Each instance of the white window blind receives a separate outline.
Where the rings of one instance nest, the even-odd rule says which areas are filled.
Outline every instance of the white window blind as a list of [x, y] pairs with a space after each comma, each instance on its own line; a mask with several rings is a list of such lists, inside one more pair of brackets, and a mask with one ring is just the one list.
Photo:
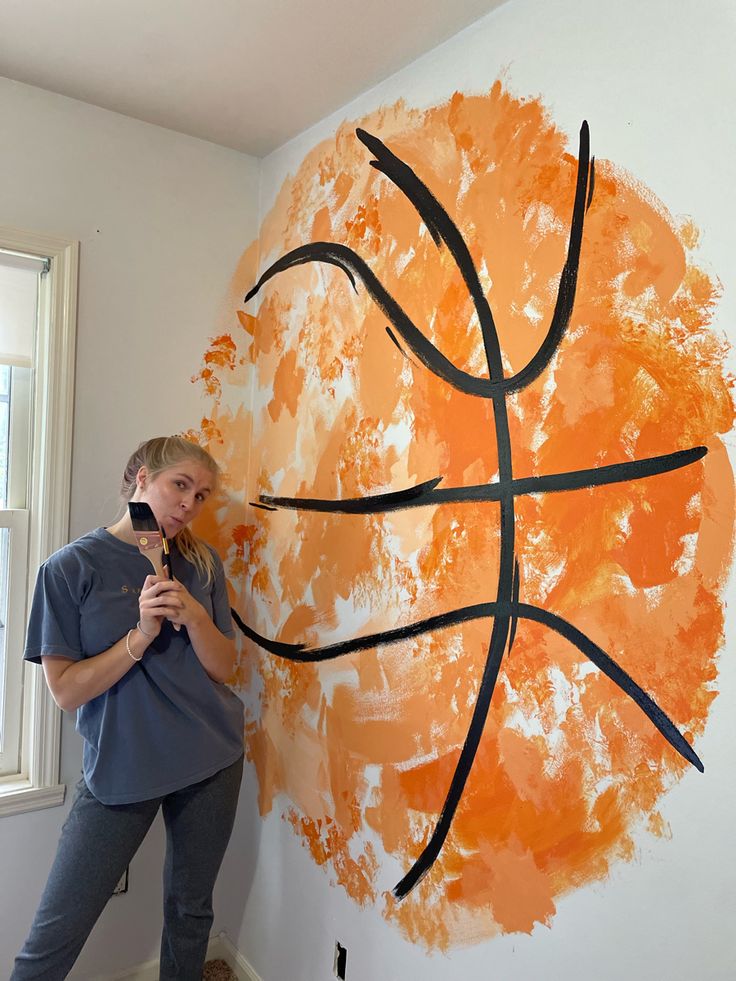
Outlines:
[[35, 257], [0, 250], [0, 364], [30, 368], [32, 363], [38, 296], [38, 276], [46, 267], [45, 261]]

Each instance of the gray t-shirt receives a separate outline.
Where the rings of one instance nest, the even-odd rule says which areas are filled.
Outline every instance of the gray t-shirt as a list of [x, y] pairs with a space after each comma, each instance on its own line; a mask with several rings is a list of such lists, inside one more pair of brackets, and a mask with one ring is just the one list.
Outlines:
[[[203, 780], [237, 760], [243, 753], [243, 704], [231, 690], [209, 678], [191, 646], [185, 627], [177, 633], [167, 621], [144, 655], [118, 683], [77, 710], [77, 729], [84, 738], [83, 770], [89, 790], [104, 804], [123, 804], [155, 798]], [[57, 655], [80, 661], [108, 649], [134, 626], [139, 617], [138, 596], [146, 576], [153, 573], [152, 566], [137, 550], [100, 527], [57, 551], [40, 568], [32, 606], [24, 659], [40, 664], [42, 655]], [[227, 637], [234, 637], [222, 563], [213, 551], [217, 567], [213, 582], [206, 588], [196, 570], [174, 547], [172, 551], [172, 573], [208, 611], [219, 630]]]

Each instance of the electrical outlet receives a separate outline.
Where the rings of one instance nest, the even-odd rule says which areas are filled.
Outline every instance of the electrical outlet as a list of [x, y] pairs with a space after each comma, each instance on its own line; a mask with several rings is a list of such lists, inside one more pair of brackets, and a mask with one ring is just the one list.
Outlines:
[[347, 948], [342, 946], [337, 940], [335, 946], [333, 968], [334, 974], [338, 981], [345, 981], [346, 977]]
[[113, 895], [118, 895], [126, 893], [128, 891], [129, 867], [127, 867], [113, 891]]

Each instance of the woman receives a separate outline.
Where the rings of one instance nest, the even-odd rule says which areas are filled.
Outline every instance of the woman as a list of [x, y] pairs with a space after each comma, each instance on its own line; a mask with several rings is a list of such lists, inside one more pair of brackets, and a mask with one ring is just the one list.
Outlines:
[[12, 981], [65, 979], [92, 928], [161, 807], [168, 837], [164, 873], [164, 919], [160, 964], [160, 981], [200, 979], [212, 920], [212, 892], [234, 820], [243, 763], [243, 711], [241, 702], [226, 686], [236, 655], [224, 573], [218, 555], [187, 528], [216, 487], [218, 466], [203, 449], [177, 436], [144, 441], [128, 462], [121, 487], [124, 500], [147, 502], [172, 545], [172, 580], [151, 576], [151, 564], [138, 550], [128, 511], [115, 524], [91, 532], [55, 553], [40, 569], [31, 612], [25, 659], [42, 664], [51, 693], [61, 709], [77, 711], [77, 728], [84, 738], [83, 773], [29, 937], [15, 964]]

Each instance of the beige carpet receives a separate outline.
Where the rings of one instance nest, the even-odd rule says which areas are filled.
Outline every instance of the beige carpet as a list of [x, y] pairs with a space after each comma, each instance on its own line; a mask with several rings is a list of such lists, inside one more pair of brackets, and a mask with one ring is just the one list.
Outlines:
[[202, 977], [203, 981], [237, 981], [236, 976], [224, 960], [220, 959], [205, 962], [204, 970]]

